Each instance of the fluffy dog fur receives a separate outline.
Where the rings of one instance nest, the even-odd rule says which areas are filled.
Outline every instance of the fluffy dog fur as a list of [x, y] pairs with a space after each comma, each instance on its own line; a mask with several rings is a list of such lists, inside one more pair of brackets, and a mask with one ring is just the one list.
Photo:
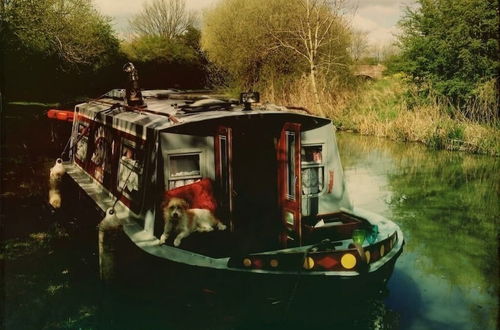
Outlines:
[[164, 231], [160, 239], [160, 244], [164, 244], [167, 239], [173, 230], [178, 233], [173, 243], [176, 247], [180, 245], [182, 239], [197, 231], [200, 232], [208, 232], [213, 231], [215, 227], [220, 230], [225, 230], [226, 226], [219, 221], [208, 209], [198, 209], [194, 208], [190, 209], [188, 204], [185, 200], [178, 198], [172, 198], [163, 208], [163, 213], [165, 222]]

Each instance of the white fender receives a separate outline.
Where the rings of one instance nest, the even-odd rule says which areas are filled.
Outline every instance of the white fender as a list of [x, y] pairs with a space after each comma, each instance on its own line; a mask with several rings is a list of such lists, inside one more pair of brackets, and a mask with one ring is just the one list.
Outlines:
[[49, 204], [50, 204], [56, 209], [61, 207], [61, 195], [59, 190], [57, 189], [49, 189]]
[[60, 185], [63, 177], [66, 172], [64, 167], [62, 163], [62, 159], [58, 158], [53, 166], [50, 170], [49, 179], [49, 203], [56, 209], [61, 207], [61, 200]]

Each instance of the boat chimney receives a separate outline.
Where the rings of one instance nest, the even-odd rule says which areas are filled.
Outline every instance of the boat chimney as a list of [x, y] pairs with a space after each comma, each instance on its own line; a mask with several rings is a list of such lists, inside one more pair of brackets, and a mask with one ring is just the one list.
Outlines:
[[240, 103], [244, 105], [243, 111], [250, 111], [252, 110], [251, 105], [253, 103], [258, 103], [260, 100], [260, 94], [257, 92], [249, 92], [245, 93], [240, 93]]
[[130, 61], [123, 66], [123, 70], [128, 73], [128, 81], [126, 91], [126, 95], [127, 105], [132, 106], [144, 108], [147, 106], [144, 101], [142, 95], [139, 84], [138, 72], [134, 65]]

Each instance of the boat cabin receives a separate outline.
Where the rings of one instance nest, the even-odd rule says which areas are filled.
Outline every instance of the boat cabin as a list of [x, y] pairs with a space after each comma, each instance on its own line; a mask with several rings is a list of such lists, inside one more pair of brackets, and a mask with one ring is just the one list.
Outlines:
[[184, 240], [180, 247], [207, 255], [229, 255], [235, 252], [247, 253], [295, 247], [321, 241], [325, 223], [337, 223], [339, 240], [344, 236], [350, 237], [353, 229], [363, 225], [362, 221], [342, 212], [352, 208], [346, 190], [334, 133], [335, 129], [330, 120], [312, 115], [301, 109], [293, 109], [267, 104], [241, 105], [233, 100], [218, 99], [198, 93], [173, 90], [159, 90], [141, 91], [148, 108], [128, 106], [124, 99], [125, 90], [113, 90], [101, 98], [76, 106], [72, 137], [73, 149], [72, 160], [113, 198], [117, 198], [128, 207], [131, 213], [147, 233], [159, 238], [163, 229], [163, 206], [165, 201], [174, 196], [185, 198], [192, 208], [208, 208], [228, 227], [226, 231], [194, 234]]

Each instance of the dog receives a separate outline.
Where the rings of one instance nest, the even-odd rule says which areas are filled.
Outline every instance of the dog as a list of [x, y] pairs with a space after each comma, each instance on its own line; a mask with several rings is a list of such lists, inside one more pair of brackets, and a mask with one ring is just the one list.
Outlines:
[[184, 199], [176, 198], [171, 198], [163, 208], [163, 214], [165, 222], [164, 231], [160, 239], [160, 244], [164, 244], [167, 239], [173, 230], [178, 233], [173, 243], [177, 248], [181, 243], [182, 239], [194, 232], [208, 232], [213, 231], [215, 226], [219, 230], [225, 230], [226, 226], [215, 217], [209, 209], [189, 208], [188, 204]]

